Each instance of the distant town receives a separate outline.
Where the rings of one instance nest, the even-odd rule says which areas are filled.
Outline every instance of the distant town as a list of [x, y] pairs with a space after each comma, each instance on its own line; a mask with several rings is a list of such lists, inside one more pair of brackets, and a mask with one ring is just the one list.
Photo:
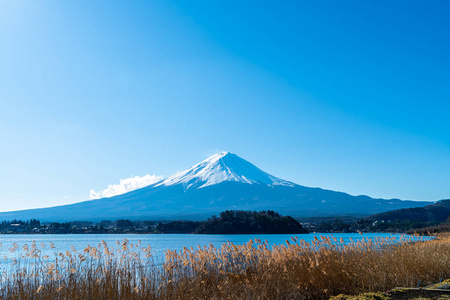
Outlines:
[[149, 221], [133, 221], [127, 220], [107, 221], [102, 221], [98, 223], [87, 221], [79, 221], [59, 223], [57, 222], [46, 223], [35, 219], [28, 221], [12, 220], [14, 221], [3, 221], [0, 226], [0, 234], [98, 234], [103, 233], [107, 234], [134, 233], [155, 233], [156, 231], [157, 223]]

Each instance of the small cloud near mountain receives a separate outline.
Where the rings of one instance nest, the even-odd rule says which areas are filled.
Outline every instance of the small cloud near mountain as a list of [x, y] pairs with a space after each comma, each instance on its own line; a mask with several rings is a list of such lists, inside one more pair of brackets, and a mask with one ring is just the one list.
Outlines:
[[92, 189], [90, 191], [90, 200], [96, 199], [112, 197], [118, 195], [119, 195], [135, 190], [145, 187], [160, 181], [165, 177], [161, 176], [146, 174], [148, 175], [142, 176], [136, 176], [124, 179], [120, 179], [120, 184], [110, 184], [107, 188], [97, 192]]

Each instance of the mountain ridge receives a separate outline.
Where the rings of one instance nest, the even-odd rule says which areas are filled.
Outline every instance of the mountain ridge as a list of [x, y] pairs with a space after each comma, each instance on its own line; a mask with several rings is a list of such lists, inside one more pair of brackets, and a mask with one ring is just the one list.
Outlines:
[[450, 199], [443, 199], [431, 204], [421, 207], [398, 209], [400, 210], [389, 211], [381, 213], [366, 218], [372, 220], [385, 221], [407, 221], [430, 222], [445, 222], [450, 216]]

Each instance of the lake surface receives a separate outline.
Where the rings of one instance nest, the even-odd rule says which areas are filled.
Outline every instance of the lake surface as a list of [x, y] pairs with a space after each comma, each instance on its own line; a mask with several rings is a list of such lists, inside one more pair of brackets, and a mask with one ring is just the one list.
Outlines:
[[[175, 250], [180, 250], [184, 247], [197, 249], [198, 245], [205, 246], [211, 244], [219, 248], [223, 243], [230, 242], [237, 244], [243, 244], [252, 239], [257, 238], [264, 242], [266, 239], [269, 245], [276, 245], [285, 244], [287, 239], [291, 242], [291, 238], [296, 236], [299, 240], [302, 239], [308, 242], [312, 241], [315, 237], [326, 236], [324, 237], [332, 236], [338, 239], [343, 238], [345, 243], [350, 243], [351, 239], [354, 241], [364, 238], [368, 238], [372, 239], [381, 237], [400, 238], [402, 234], [374, 233], [339, 233], [329, 234], [320, 233], [316, 234], [293, 235], [289, 234], [260, 234], [254, 235], [250, 234], [240, 235], [205, 235], [183, 234], [63, 234], [59, 235], [55, 234], [51, 234], [39, 235], [35, 234], [9, 235], [0, 235], [0, 258], [6, 258], [6, 260], [16, 257], [25, 244], [29, 246], [35, 241], [37, 248], [41, 250], [43, 254], [51, 255], [57, 252], [64, 252], [74, 249], [80, 252], [88, 245], [93, 246], [98, 246], [103, 240], [107, 243], [109, 247], [118, 248], [117, 242], [121, 242], [126, 239], [133, 244], [141, 243], [141, 247], [151, 246], [154, 257], [159, 260], [163, 260], [164, 256], [164, 252], [168, 249]], [[14, 246], [14, 242], [18, 244], [18, 251], [13, 253], [9, 250]], [[50, 249], [50, 243], [54, 243], [55, 249]]]

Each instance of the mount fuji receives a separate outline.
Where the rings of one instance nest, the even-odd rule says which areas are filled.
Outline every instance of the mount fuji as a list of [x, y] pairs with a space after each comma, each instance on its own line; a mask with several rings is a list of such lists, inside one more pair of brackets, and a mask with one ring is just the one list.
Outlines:
[[322, 189], [302, 186], [270, 175], [249, 162], [232, 153], [223, 152], [212, 156], [189, 169], [140, 189], [112, 197], [85, 201], [73, 204], [53, 207], [0, 213], [0, 220], [10, 220], [14, 219], [27, 220], [34, 218], [43, 221], [61, 221], [89, 220], [93, 221], [122, 219], [161, 220], [191, 220], [204, 219], [225, 210], [271, 210], [294, 217], [311, 216], [368, 215], [404, 208], [427, 206], [431, 202], [405, 201], [397, 199], [376, 199], [366, 196], [353, 196], [345, 193]]

